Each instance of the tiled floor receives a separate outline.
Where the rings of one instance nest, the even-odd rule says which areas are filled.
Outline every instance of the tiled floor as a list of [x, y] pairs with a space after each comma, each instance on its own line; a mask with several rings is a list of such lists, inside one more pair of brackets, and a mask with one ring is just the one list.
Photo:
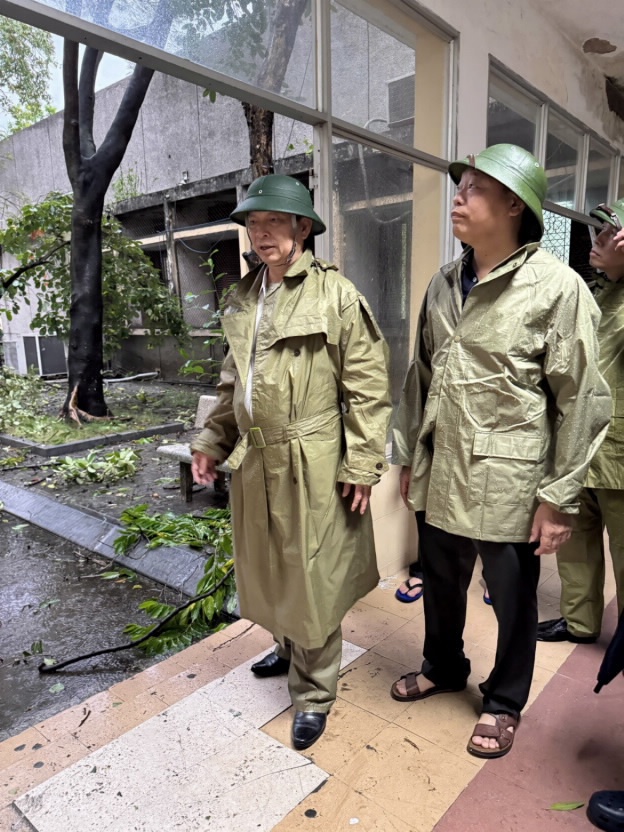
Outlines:
[[[623, 680], [617, 679], [597, 697], [591, 692], [601, 654], [616, 621], [612, 604], [598, 645], [540, 644], [531, 699], [511, 755], [484, 763], [464, 751], [479, 708], [477, 684], [487, 675], [494, 656], [496, 628], [493, 610], [484, 604], [477, 571], [471, 588], [466, 640], [473, 671], [467, 691], [414, 703], [395, 702], [388, 693], [392, 681], [420, 664], [424, 629], [422, 602], [402, 605], [393, 596], [401, 576], [385, 580], [347, 615], [344, 624], [345, 651], [337, 701], [322, 740], [302, 755], [291, 750], [289, 737], [292, 714], [284, 679], [256, 680], [248, 670], [252, 659], [271, 647], [271, 636], [245, 620], [0, 745], [0, 832], [56, 832], [184, 830], [281, 830], [339, 830], [351, 827], [382, 832], [504, 832], [591, 829], [582, 810], [561, 814], [548, 808], [557, 801], [585, 801], [595, 788], [624, 788], [624, 721], [620, 719]], [[558, 616], [558, 581], [554, 558], [543, 558], [540, 591], [540, 618]], [[606, 596], [614, 596], [610, 576]]]

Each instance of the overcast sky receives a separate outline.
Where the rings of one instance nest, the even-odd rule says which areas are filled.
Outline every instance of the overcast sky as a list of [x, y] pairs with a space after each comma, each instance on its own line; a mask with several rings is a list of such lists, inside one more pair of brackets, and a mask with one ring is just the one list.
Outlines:
[[[105, 54], [99, 66], [96, 82], [96, 90], [99, 90], [127, 76], [132, 70], [133, 66], [130, 62], [112, 55]], [[63, 109], [64, 105], [63, 99], [62, 70], [63, 39], [53, 34], [53, 40], [56, 52], [57, 67], [53, 71], [50, 89], [53, 106], [58, 110]]]

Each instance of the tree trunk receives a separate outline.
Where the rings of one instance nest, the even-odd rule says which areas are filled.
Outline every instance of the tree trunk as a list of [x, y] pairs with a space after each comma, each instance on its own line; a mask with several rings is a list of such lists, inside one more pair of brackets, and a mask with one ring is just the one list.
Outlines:
[[254, 179], [274, 172], [273, 151], [273, 133], [274, 113], [269, 110], [243, 102], [243, 106], [248, 128], [250, 153], [250, 162]]
[[62, 414], [78, 420], [107, 417], [110, 413], [105, 401], [102, 376], [103, 364], [103, 321], [101, 224], [106, 191], [123, 158], [153, 74], [150, 68], [136, 66], [113, 121], [100, 147], [96, 149], [93, 136], [95, 81], [101, 53], [89, 46], [85, 51], [78, 83], [78, 44], [65, 40], [63, 71], [65, 101], [63, 147], [74, 199], [72, 216], [71, 267], [72, 294], [70, 312], [70, 331], [68, 355], [68, 391]]
[[102, 229], [101, 224], [103, 199], [84, 193], [84, 188], [75, 192], [72, 217], [71, 260], [72, 294], [70, 312], [70, 328], [68, 352], [68, 393], [63, 409], [63, 415], [77, 415], [76, 410], [91, 417], [104, 417], [112, 415], [105, 401], [102, 376], [103, 356], [102, 244]]
[[[271, 33], [267, 47], [267, 54], [258, 74], [257, 84], [262, 89], [277, 93], [281, 93], [283, 83], [294, 46], [301, 19], [309, 0], [282, 0], [277, 6]], [[274, 172], [273, 147], [273, 135], [274, 113], [258, 106], [243, 102], [243, 107], [248, 127], [250, 152], [250, 163], [254, 178]]]

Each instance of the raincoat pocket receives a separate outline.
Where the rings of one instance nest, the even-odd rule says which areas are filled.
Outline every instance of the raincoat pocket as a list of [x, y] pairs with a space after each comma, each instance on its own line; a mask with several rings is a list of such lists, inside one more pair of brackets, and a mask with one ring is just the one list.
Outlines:
[[470, 489], [470, 499], [479, 502], [491, 505], [526, 505], [528, 499], [534, 497], [544, 473], [544, 461], [547, 449], [547, 444], [542, 437], [524, 433], [494, 432], [475, 432], [471, 464]]

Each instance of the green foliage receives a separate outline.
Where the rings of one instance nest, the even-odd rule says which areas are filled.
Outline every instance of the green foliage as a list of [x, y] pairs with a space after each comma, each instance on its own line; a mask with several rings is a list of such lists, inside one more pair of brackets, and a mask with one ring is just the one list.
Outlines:
[[135, 163], [135, 168], [128, 168], [125, 173], [121, 168], [118, 178], [111, 185], [114, 201], [118, 202], [139, 196], [142, 192], [141, 183], [141, 178]]
[[[225, 612], [232, 612], [235, 605], [235, 587], [233, 574], [231, 517], [229, 509], [209, 509], [200, 517], [168, 513], [148, 515], [146, 504], [126, 510], [120, 518], [124, 528], [115, 542], [115, 554], [126, 554], [144, 537], [150, 548], [165, 545], [186, 545], [200, 549], [208, 549], [210, 553], [206, 559], [203, 575], [196, 588], [196, 596], [208, 595], [204, 598], [198, 598], [171, 618], [160, 633], [146, 640], [140, 647], [151, 655], [184, 648], [194, 641], [227, 626], [218, 618]], [[138, 607], [156, 621], [162, 621], [173, 613], [175, 608], [156, 599], [149, 599]], [[154, 625], [128, 624], [124, 630], [134, 642], [147, 635]]]
[[12, 432], [16, 426], [35, 421], [40, 418], [34, 414], [40, 414], [46, 403], [46, 390], [40, 379], [33, 373], [23, 376], [19, 375], [8, 368], [3, 366], [0, 370], [0, 432]]
[[85, 457], [66, 457], [55, 466], [57, 472], [65, 482], [81, 483], [94, 482], [114, 483], [122, 479], [132, 477], [136, 473], [137, 465], [140, 460], [139, 454], [130, 449], [121, 449], [123, 450], [110, 452], [101, 457], [96, 452], [92, 451]]
[[6, 17], [0, 16], [0, 77], [2, 81], [0, 88], [0, 109], [8, 118], [8, 128], [3, 132], [3, 137], [32, 124], [53, 112], [49, 91], [51, 72], [54, 65], [54, 49], [51, 34]]
[[[0, 271], [0, 296], [3, 292], [8, 320], [25, 304], [31, 304], [27, 286], [35, 288], [37, 306], [30, 326], [44, 336], [53, 335], [66, 340], [69, 333], [69, 312], [71, 296], [70, 257], [72, 197], [51, 192], [41, 203], [24, 205], [19, 215], [8, 219], [6, 228], [0, 231], [0, 246], [17, 259], [20, 268]], [[151, 347], [161, 343], [165, 336], [173, 336], [181, 346], [188, 342], [188, 329], [184, 321], [179, 301], [162, 281], [160, 275], [137, 242], [124, 235], [121, 224], [113, 217], [105, 213], [102, 222], [103, 244], [102, 276], [104, 313], [104, 355], [109, 359], [133, 331], [137, 312], [141, 311]]]

